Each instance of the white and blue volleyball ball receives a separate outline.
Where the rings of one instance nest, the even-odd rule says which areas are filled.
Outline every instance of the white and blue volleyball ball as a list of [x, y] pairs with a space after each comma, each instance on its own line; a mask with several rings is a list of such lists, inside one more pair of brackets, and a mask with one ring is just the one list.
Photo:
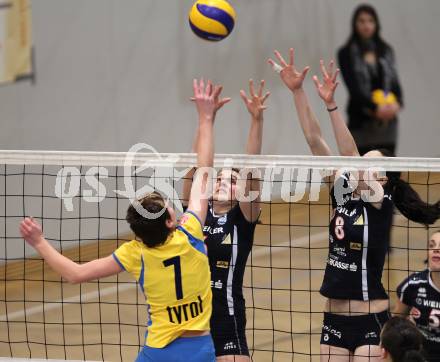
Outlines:
[[209, 41], [219, 41], [227, 37], [232, 31], [234, 27], [236, 19], [236, 14], [234, 9], [226, 0], [197, 0], [192, 7], [189, 13], [189, 21], [191, 28], [195, 34], [199, 37]]

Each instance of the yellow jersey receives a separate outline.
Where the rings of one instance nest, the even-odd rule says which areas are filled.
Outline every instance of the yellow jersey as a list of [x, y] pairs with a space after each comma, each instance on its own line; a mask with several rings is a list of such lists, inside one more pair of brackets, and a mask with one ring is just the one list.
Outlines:
[[122, 268], [132, 274], [138, 282], [145, 296], [149, 314], [145, 344], [155, 348], [163, 348], [187, 331], [209, 331], [209, 325], [212, 309], [212, 294], [210, 284], [210, 269], [203, 239], [202, 225], [197, 217], [189, 211], [181, 217], [180, 224], [163, 245], [153, 248], [148, 247], [140, 241], [135, 240], [122, 244], [112, 255]]

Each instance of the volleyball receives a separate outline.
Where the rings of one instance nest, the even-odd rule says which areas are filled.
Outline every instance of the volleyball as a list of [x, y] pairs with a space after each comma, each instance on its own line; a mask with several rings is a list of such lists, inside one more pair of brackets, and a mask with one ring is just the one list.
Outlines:
[[227, 37], [232, 31], [235, 25], [236, 15], [234, 8], [225, 0], [197, 0], [192, 7], [189, 13], [189, 23], [193, 32], [199, 37], [209, 41], [219, 41]]

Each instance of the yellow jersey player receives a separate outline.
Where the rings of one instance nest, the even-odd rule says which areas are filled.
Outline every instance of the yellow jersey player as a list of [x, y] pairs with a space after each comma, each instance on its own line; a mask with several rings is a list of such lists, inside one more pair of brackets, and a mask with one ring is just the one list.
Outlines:
[[[167, 205], [159, 193], [154, 192], [143, 197], [136, 206], [142, 205], [143, 210], [158, 217], [152, 218], [145, 217], [138, 212], [139, 207], [130, 205], [127, 212], [127, 220], [137, 239], [122, 245], [112, 255], [80, 265], [65, 257], [52, 247], [44, 237], [40, 225], [31, 218], [26, 218], [20, 225], [21, 235], [45, 260], [58, 273], [69, 282], [78, 283], [116, 274], [125, 270], [135, 277], [145, 295], [149, 313], [145, 343], [136, 361], [176, 362], [180, 361], [207, 362], [215, 361], [215, 354], [209, 326], [212, 307], [209, 264], [203, 239], [203, 227], [207, 212], [209, 194], [207, 190], [209, 177], [203, 176], [193, 185], [187, 211], [178, 225], [173, 209]], [[192, 99], [196, 104], [199, 116], [199, 134], [201, 139], [197, 152], [197, 164], [199, 168], [206, 167], [213, 168], [213, 126], [215, 113], [230, 99], [220, 99], [221, 87], [212, 85], [209, 81], [206, 88], [203, 81], [194, 80], [194, 95]]]

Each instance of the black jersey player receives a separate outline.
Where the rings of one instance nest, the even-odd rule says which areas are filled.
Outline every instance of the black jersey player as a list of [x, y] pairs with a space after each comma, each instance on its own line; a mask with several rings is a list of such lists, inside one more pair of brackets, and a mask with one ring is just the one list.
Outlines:
[[[256, 193], [253, 201], [238, 201], [237, 197], [240, 187], [240, 177], [245, 173], [235, 169], [222, 169], [218, 175], [212, 199], [209, 204], [208, 215], [204, 229], [205, 240], [208, 250], [208, 254], [211, 270], [211, 284], [213, 295], [213, 311], [211, 319], [211, 331], [216, 351], [217, 361], [224, 361], [245, 362], [250, 361], [248, 347], [245, 333], [246, 323], [245, 302], [242, 291], [243, 279], [247, 260], [253, 244], [255, 227], [260, 214], [260, 204], [259, 199], [260, 185], [258, 179], [246, 178], [244, 185], [245, 190], [240, 190], [240, 194], [245, 194], [249, 191]], [[259, 90], [255, 92], [253, 81], [250, 79], [250, 99], [242, 89], [240, 94], [251, 116], [251, 123], [246, 150], [247, 154], [261, 154], [263, 123], [263, 111], [267, 108], [264, 104], [270, 93], [263, 94], [264, 80], [260, 85]], [[192, 176], [192, 172], [186, 176], [183, 195], [183, 201], [188, 199]], [[198, 143], [198, 134], [197, 132], [192, 149], [195, 151]]]
[[[385, 257], [387, 251], [386, 228], [390, 227], [391, 210], [394, 205], [409, 219], [426, 224], [434, 223], [440, 215], [439, 204], [429, 205], [421, 201], [416, 192], [394, 172], [387, 172], [386, 176], [372, 175], [377, 182], [374, 192], [374, 199], [361, 197], [362, 193], [369, 190], [366, 176], [368, 172], [361, 172], [357, 187], [350, 188], [353, 173], [337, 174], [330, 178], [335, 182], [332, 189], [333, 203], [333, 211], [329, 233], [329, 252], [321, 294], [327, 298], [321, 337], [321, 361], [375, 361], [380, 359], [380, 332], [383, 325], [389, 318], [389, 300], [381, 281]], [[310, 67], [307, 67], [300, 73], [295, 69], [293, 49], [290, 49], [290, 60], [288, 64], [276, 50], [275, 54], [281, 65], [270, 59], [269, 62], [280, 75], [284, 83], [292, 92], [300, 123], [313, 155], [328, 156], [333, 154], [322, 136], [319, 124], [311, 109], [308, 99], [302, 85]], [[330, 116], [340, 156], [360, 156], [353, 138], [346, 125], [334, 99], [339, 70], [333, 71], [333, 61], [328, 69], [321, 60], [321, 69], [323, 76], [322, 85], [316, 75], [313, 79], [319, 95], [325, 103]], [[383, 151], [375, 150], [367, 153], [363, 157], [376, 157], [387, 156]]]
[[432, 235], [428, 243], [428, 269], [418, 272], [412, 274], [407, 278], [398, 286], [397, 291], [398, 299], [393, 314], [404, 316], [410, 316], [425, 337], [424, 349], [427, 353], [429, 362], [440, 362], [440, 230]]

